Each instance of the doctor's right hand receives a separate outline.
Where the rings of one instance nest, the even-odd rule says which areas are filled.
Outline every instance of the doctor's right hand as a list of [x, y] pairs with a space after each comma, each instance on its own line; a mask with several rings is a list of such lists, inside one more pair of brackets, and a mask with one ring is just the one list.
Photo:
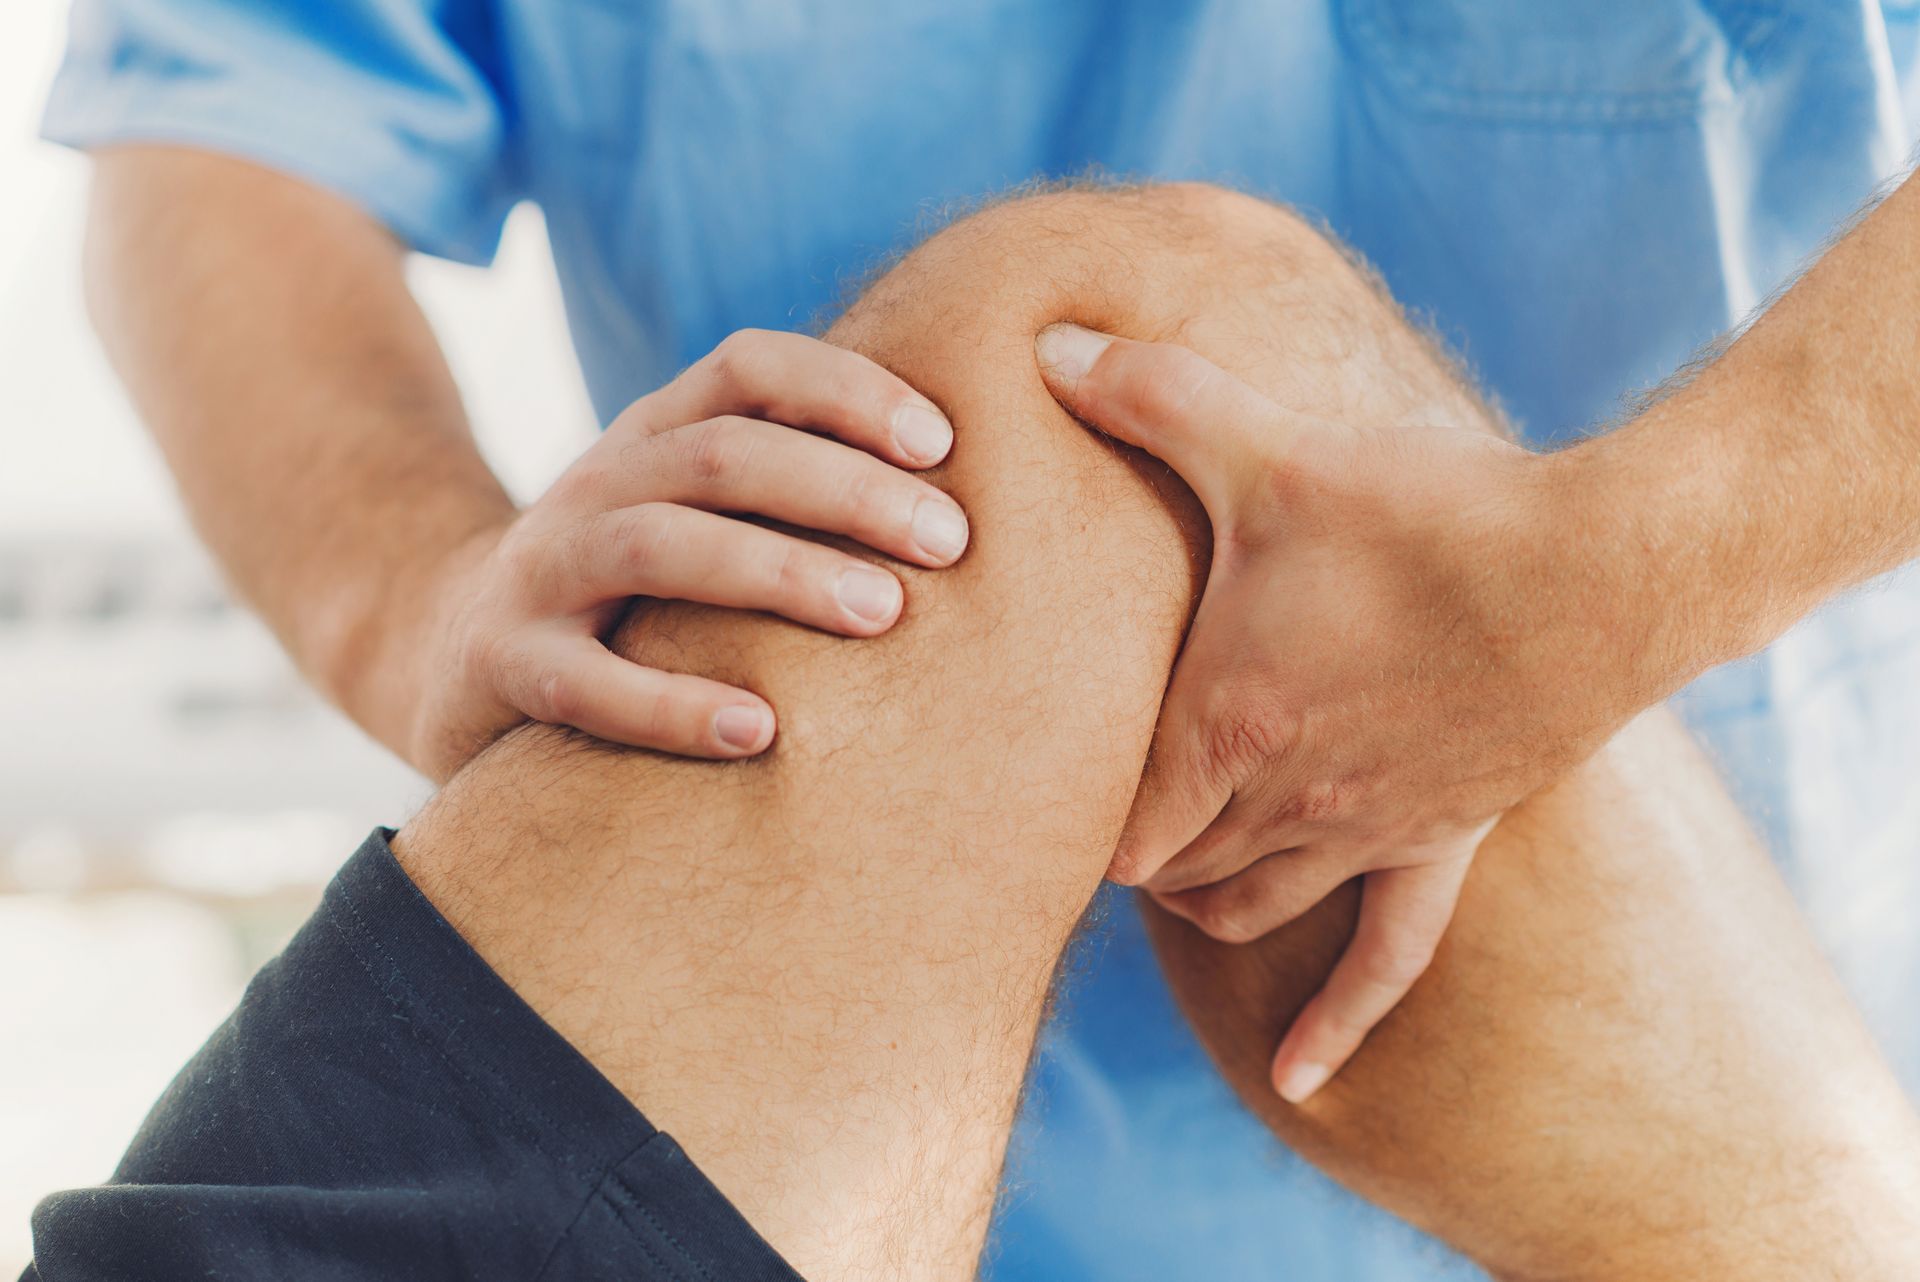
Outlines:
[[841, 551], [738, 518], [752, 515], [847, 537], [901, 560], [936, 569], [954, 563], [968, 543], [967, 519], [947, 494], [902, 469], [936, 466], [951, 450], [952, 428], [928, 400], [868, 358], [798, 334], [748, 330], [735, 333], [673, 382], [632, 404], [537, 502], [465, 542], [437, 581], [425, 651], [415, 653], [421, 699], [412, 714], [409, 758], [432, 778], [443, 781], [486, 744], [525, 718], [573, 726], [605, 740], [693, 757], [738, 758], [763, 752], [775, 737], [775, 711], [753, 693], [708, 679], [647, 668], [616, 656], [605, 643], [631, 597], [669, 598], [772, 613], [844, 636], [868, 637], [890, 629], [903, 608], [902, 586], [892, 572]]

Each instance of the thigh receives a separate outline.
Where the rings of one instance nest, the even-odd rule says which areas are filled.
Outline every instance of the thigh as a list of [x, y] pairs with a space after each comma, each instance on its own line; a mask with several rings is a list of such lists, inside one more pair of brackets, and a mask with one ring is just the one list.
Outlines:
[[1509, 814], [1485, 844], [1433, 967], [1342, 1073], [1303, 1108], [1286, 1105], [1268, 1083], [1269, 1058], [1287, 1024], [1318, 986], [1351, 933], [1358, 896], [1352, 884], [1290, 926], [1250, 946], [1227, 947], [1147, 903], [1149, 929], [1181, 1004], [1245, 1104], [1281, 1138], [1352, 1188], [1451, 1242], [1504, 1278], [1600, 1279], [1893, 1278], [1912, 1276], [1920, 1234], [1920, 1143], [1913, 1116], [1755, 839], [1678, 722], [1662, 711], [1646, 715], [1582, 768]]

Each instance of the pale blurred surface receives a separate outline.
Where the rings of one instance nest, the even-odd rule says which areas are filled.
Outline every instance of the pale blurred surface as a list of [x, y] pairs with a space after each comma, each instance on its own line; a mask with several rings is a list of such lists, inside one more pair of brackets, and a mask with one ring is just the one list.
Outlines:
[[[308, 694], [263, 628], [231, 604], [188, 530], [165, 472], [99, 354], [85, 323], [78, 273], [87, 164], [32, 137], [39, 101], [59, 56], [65, 6], [57, 0], [11, 0], [0, 8], [0, 599], [0, 1047], [0, 1277], [13, 1277], [30, 1258], [29, 1209], [46, 1191], [105, 1179], [153, 1098], [232, 1005], [247, 977], [302, 919], [328, 875], [374, 824], [398, 823], [427, 795], [425, 783]], [[499, 264], [486, 274], [431, 261], [415, 264], [417, 287], [449, 350], [489, 457], [518, 495], [534, 495], [592, 438], [593, 420], [575, 369], [538, 215], [524, 208], [511, 224]]]

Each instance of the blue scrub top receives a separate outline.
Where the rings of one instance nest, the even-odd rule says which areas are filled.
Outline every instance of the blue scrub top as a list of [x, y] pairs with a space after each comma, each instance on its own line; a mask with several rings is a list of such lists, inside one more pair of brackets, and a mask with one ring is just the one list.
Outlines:
[[[1123, 175], [1221, 181], [1307, 207], [1371, 258], [1402, 301], [1432, 316], [1538, 442], [1580, 432], [1759, 304], [1877, 184], [1900, 171], [1915, 112], [1913, 0], [1275, 0], [1049, 0], [835, 0], [77, 0], [70, 51], [47, 106], [47, 135], [75, 146], [157, 139], [231, 151], [353, 198], [421, 251], [483, 264], [516, 200], [542, 205], [590, 391], [605, 420], [740, 326], [800, 326], [950, 202], [1095, 165]], [[994, 1279], [1385, 1279], [1477, 1276], [1467, 1265], [1316, 1177], [1240, 1113], [1177, 1018], [1126, 901], [1109, 895], [1039, 1059], [987, 1268]], [[1905, 574], [1825, 611], [1758, 658], [1708, 676], [1680, 704], [1713, 747], [1907, 1083], [1920, 1089], [1920, 932], [1910, 927], [1920, 894], [1920, 580]]]

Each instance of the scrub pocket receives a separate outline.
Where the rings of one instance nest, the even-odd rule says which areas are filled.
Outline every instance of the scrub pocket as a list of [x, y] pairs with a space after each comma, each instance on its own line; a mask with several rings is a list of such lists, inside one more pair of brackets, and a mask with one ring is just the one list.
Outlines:
[[1693, 115], [1712, 103], [1730, 100], [1784, 21], [1779, 5], [1691, 0], [1524, 0], [1335, 0], [1341, 34], [1357, 64], [1420, 112], [1490, 121], [1590, 124], [1664, 121]]

